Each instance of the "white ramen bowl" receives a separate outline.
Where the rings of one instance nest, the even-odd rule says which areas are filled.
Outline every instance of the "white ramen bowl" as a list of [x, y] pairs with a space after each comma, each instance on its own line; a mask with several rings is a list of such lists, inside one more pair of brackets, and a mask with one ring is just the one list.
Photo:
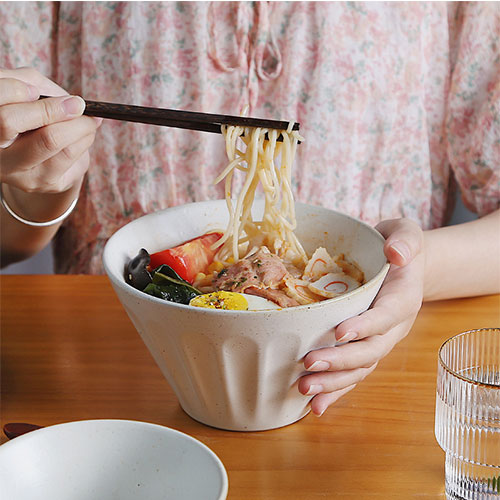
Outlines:
[[[309, 255], [319, 246], [325, 247], [331, 255], [342, 253], [361, 268], [365, 275], [366, 284], [339, 297], [310, 305], [282, 309], [258, 311], [225, 311], [192, 307], [168, 302], [148, 295], [126, 284], [124, 277], [125, 264], [143, 248], [152, 253], [175, 246], [210, 231], [224, 229], [228, 219], [225, 199], [191, 204], [167, 209], [141, 217], [118, 230], [106, 244], [103, 257], [104, 267], [123, 306], [167, 380], [175, 392], [184, 411], [196, 420], [211, 426], [228, 430], [253, 431], [281, 427], [299, 420], [308, 413], [310, 396], [300, 395], [297, 386], [298, 378], [305, 373], [302, 360], [310, 350], [335, 345], [334, 327], [347, 318], [360, 314], [369, 307], [381, 286], [389, 267], [383, 252], [384, 239], [375, 229], [351, 217], [319, 207], [296, 204], [297, 227], [296, 233]], [[263, 209], [263, 202], [255, 202], [253, 215], [258, 219]]]
[[158, 425], [135, 421], [119, 420], [88, 420], [55, 425], [30, 432], [0, 446], [0, 497], [4, 500], [156, 500], [160, 499], [183, 500], [223, 500], [227, 497], [228, 485], [227, 473], [221, 461], [207, 446], [184, 433]]

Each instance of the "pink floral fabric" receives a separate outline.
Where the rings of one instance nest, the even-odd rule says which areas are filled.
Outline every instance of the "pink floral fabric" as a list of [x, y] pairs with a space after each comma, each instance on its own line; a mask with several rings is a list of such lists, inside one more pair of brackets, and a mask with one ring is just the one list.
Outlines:
[[[379, 220], [404, 216], [418, 221], [424, 229], [437, 227], [446, 222], [450, 198], [457, 183], [468, 207], [482, 215], [497, 209], [500, 203], [500, 11], [499, 3], [259, 2], [1, 2], [0, 65], [6, 67], [33, 66], [69, 91], [89, 99], [236, 115], [248, 103], [251, 116], [298, 121], [306, 140], [298, 147], [293, 183], [297, 200], [340, 210], [375, 225]], [[224, 142], [220, 135], [105, 120], [91, 151], [91, 165], [76, 209], [56, 237], [57, 272], [100, 273], [102, 249], [108, 237], [127, 222], [149, 212], [177, 204], [223, 197], [223, 188], [212, 183], [225, 164]]]

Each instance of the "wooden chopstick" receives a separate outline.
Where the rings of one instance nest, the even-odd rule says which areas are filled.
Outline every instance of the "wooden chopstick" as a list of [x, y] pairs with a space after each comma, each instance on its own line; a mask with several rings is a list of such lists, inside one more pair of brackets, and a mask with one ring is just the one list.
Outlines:
[[[216, 133], [221, 133], [221, 125], [237, 125], [245, 127], [256, 127], [283, 130], [287, 130], [289, 122], [228, 115], [206, 113], [149, 107], [85, 100], [86, 104], [84, 115], [119, 120], [194, 130]], [[299, 123], [294, 123], [293, 130], [299, 130]], [[46, 98], [49, 96], [42, 96], [39, 98]]]

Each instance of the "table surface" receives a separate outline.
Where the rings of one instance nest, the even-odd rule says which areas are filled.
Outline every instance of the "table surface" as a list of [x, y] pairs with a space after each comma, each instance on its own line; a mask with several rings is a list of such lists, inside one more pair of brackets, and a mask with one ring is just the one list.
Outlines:
[[104, 276], [5, 276], [1, 276], [1, 423], [26, 422], [47, 425], [76, 420], [110, 418], [147, 421], [183, 431], [208, 445], [223, 461], [229, 476], [229, 499], [297, 499], [342, 498], [369, 499], [444, 498], [444, 455], [434, 439], [434, 415], [437, 350], [445, 339], [461, 331], [500, 325], [500, 295], [427, 303], [423, 307], [411, 332], [380, 364], [372, 374], [319, 418], [310, 414], [297, 423], [277, 430], [245, 433], [217, 430], [194, 421], [182, 411], [173, 392], [150, 355]]

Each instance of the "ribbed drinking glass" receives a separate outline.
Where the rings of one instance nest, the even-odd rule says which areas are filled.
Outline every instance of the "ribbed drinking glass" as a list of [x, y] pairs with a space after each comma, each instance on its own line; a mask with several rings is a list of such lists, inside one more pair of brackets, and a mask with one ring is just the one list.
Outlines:
[[446, 495], [448, 500], [496, 500], [500, 499], [500, 329], [493, 328], [468, 331], [451, 338], [444, 343], [439, 350], [436, 404], [435, 435], [439, 444], [446, 454], [445, 465], [445, 479]]

